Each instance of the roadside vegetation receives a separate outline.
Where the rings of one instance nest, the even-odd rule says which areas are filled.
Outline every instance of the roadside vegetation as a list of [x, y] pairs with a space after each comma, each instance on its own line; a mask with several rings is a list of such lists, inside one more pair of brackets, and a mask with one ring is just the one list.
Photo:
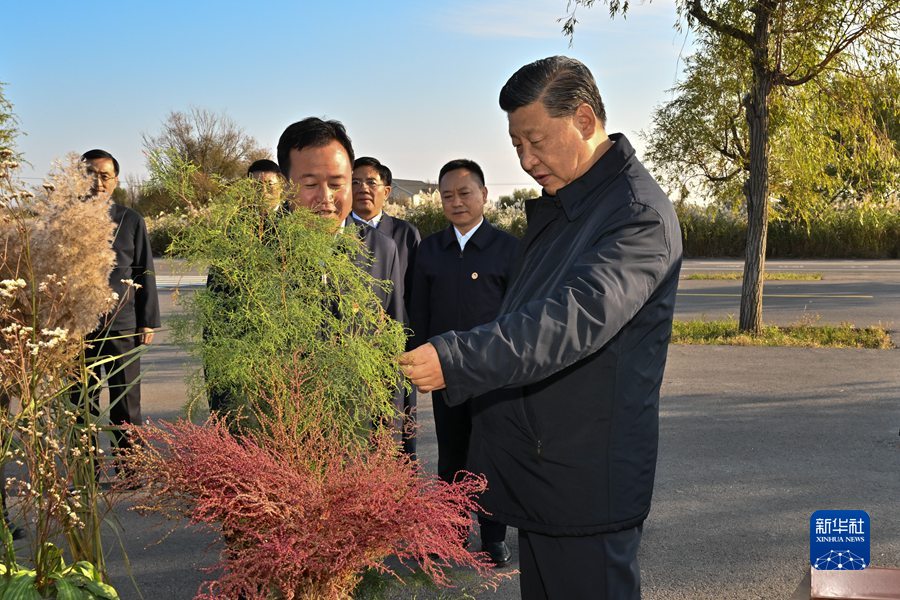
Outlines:
[[[767, 272], [764, 277], [766, 281], [821, 281], [823, 278], [821, 273], [783, 272]], [[738, 271], [728, 272], [692, 273], [681, 278], [685, 280], [726, 280], [735, 281], [742, 280], [743, 276], [742, 272]]]
[[733, 319], [708, 321], [700, 320], [681, 321], [677, 319], [673, 325], [672, 343], [690, 345], [780, 346], [784, 347], [890, 349], [895, 347], [889, 333], [881, 325], [862, 328], [846, 323], [835, 325], [822, 325], [803, 323], [783, 327], [771, 325], [764, 325], [759, 334], [752, 335], [739, 330], [737, 321]]

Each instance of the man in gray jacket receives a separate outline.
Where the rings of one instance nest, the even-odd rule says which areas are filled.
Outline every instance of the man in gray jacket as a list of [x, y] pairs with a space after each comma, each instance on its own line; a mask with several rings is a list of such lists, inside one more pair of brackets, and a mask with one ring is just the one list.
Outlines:
[[680, 229], [671, 202], [637, 158], [628, 140], [621, 134], [607, 135], [605, 110], [593, 76], [581, 62], [565, 57], [552, 57], [527, 65], [515, 73], [500, 92], [500, 106], [508, 114], [509, 132], [523, 169], [543, 187], [543, 196], [527, 204], [528, 225], [511, 282], [496, 320], [463, 333], [454, 331], [435, 336], [402, 358], [405, 372], [422, 392], [445, 388], [444, 401], [453, 406], [497, 388], [506, 388], [501, 396], [474, 408], [469, 468], [487, 475], [488, 489], [480, 501], [499, 521], [519, 528], [521, 587], [523, 599], [639, 599], [640, 577], [637, 556], [643, 522], [650, 510], [658, 441], [658, 401], [669, 340], [681, 259]]

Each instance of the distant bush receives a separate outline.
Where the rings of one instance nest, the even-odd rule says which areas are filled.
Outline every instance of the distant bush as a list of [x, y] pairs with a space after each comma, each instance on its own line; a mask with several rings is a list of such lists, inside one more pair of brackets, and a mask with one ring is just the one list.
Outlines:
[[[392, 216], [406, 220], [416, 226], [423, 238], [439, 231], [447, 227], [449, 223], [445, 217], [438, 193], [434, 192], [430, 194], [417, 194], [418, 204], [412, 207], [390, 204], [385, 206], [385, 211]], [[524, 212], [521, 208], [514, 206], [508, 206], [495, 208], [491, 206], [485, 209], [485, 218], [495, 226], [518, 238], [523, 236], [527, 225]]]
[[[895, 203], [866, 202], [842, 207], [826, 206], [818, 212], [815, 220], [806, 222], [784, 218], [779, 212], [777, 206], [773, 208], [768, 229], [767, 257], [775, 258], [900, 258], [900, 206]], [[745, 215], [715, 206], [705, 207], [684, 203], [676, 203], [676, 209], [680, 220], [686, 257], [744, 257], [747, 224]]]
[[[767, 253], [768, 258], [900, 258], [900, 207], [896, 204], [862, 203], [844, 207], [827, 207], [817, 213], [817, 219], [808, 223], [784, 218], [774, 207], [768, 230]], [[686, 257], [744, 257], [746, 237], [746, 215], [716, 206], [703, 207], [686, 203], [676, 203], [676, 211], [680, 220]], [[437, 196], [422, 199], [418, 205], [409, 207], [392, 204], [385, 206], [387, 214], [412, 222], [424, 238], [449, 226]], [[164, 254], [172, 240], [187, 224], [187, 213], [173, 212], [146, 218], [152, 248], [156, 255]], [[523, 237], [527, 226], [524, 211], [514, 206], [499, 208], [489, 207], [484, 216], [497, 227], [519, 238]]]
[[182, 211], [176, 211], [171, 213], [165, 213], [161, 212], [154, 217], [150, 216], [145, 217], [152, 250], [154, 255], [161, 256], [166, 254], [171, 243], [184, 229], [188, 223], [188, 214]]

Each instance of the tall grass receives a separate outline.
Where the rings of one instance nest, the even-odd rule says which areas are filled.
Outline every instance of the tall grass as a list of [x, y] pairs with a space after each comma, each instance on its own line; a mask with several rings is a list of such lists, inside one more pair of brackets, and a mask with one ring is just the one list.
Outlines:
[[[865, 202], [841, 207], [825, 206], [818, 211], [815, 219], [807, 222], [783, 217], [775, 207], [769, 224], [766, 255], [770, 258], [900, 258], [900, 203]], [[703, 207], [685, 203], [677, 203], [676, 207], [681, 225], [684, 242], [685, 257], [743, 257], [746, 238], [746, 215], [715, 206]]]

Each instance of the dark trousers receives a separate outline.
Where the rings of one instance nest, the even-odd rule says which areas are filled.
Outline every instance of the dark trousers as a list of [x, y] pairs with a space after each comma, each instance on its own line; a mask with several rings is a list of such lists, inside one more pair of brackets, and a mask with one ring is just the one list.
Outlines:
[[640, 600], [640, 573], [637, 556], [642, 530], [642, 525], [622, 531], [578, 537], [553, 537], [519, 530], [520, 582], [522, 600]]
[[[141, 421], [140, 361], [132, 351], [140, 344], [139, 335], [133, 330], [124, 330], [98, 333], [89, 335], [85, 340], [92, 348], [85, 348], [85, 359], [88, 369], [92, 374], [90, 387], [87, 391], [75, 390], [75, 394], [87, 393], [91, 412], [96, 416], [100, 415], [99, 401], [100, 387], [95, 385], [100, 379], [103, 371], [108, 375], [107, 383], [110, 397], [109, 420], [113, 427], [125, 423], [140, 425]], [[112, 435], [115, 448], [125, 448], [130, 445], [129, 440], [121, 431], [113, 428]], [[101, 365], [96, 365], [97, 361], [105, 358], [123, 356]]]
[[[441, 391], [434, 391], [432, 397], [434, 418], [438, 447], [438, 475], [443, 481], [452, 482], [458, 471], [467, 469], [467, 460], [471, 430], [471, 416], [468, 402], [452, 407], [446, 405]], [[479, 514], [482, 543], [502, 542], [506, 539], [506, 525], [497, 522]]]

